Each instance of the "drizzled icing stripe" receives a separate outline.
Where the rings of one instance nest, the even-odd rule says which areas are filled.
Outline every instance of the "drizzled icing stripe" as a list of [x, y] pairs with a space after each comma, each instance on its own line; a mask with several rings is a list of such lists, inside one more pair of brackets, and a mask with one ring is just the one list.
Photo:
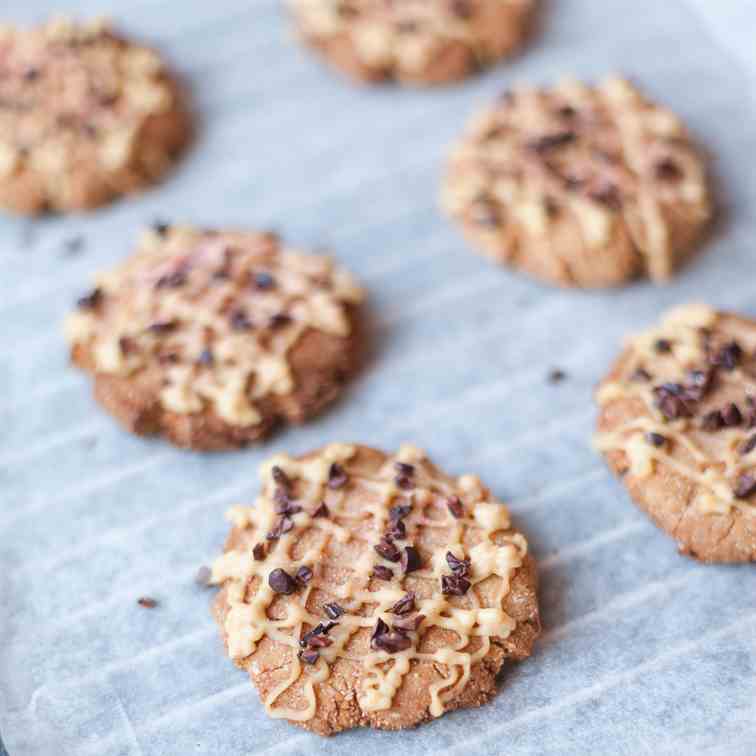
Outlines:
[[[619, 375], [602, 383], [595, 398], [605, 414], [615, 402], [634, 401], [643, 409], [609, 431], [596, 432], [593, 445], [603, 453], [622, 451], [627, 456], [630, 474], [639, 479], [649, 478], [656, 473], [657, 464], [666, 467], [696, 487], [696, 495], [692, 504], [702, 514], [727, 514], [734, 508], [745, 514], [756, 515], [756, 507], [747, 496], [738, 495], [739, 481], [755, 472], [756, 458], [745, 446], [756, 432], [750, 420], [745, 417], [745, 409], [756, 395], [756, 380], [740, 367], [718, 370], [710, 394], [699, 401], [706, 407], [690, 402], [696, 408], [688, 415], [671, 419], [659, 406], [658, 391], [660, 386], [684, 385], [691, 371], [710, 370], [711, 350], [705, 345], [715, 339], [729, 343], [733, 330], [719, 313], [706, 305], [688, 305], [669, 311], [660, 326], [642, 333], [630, 341]], [[731, 404], [721, 398], [723, 394], [739, 398], [744, 411], [735, 426], [706, 429], [703, 417]], [[745, 333], [738, 332], [737, 337], [752, 351], [756, 343], [745, 344]]]
[[[224, 625], [230, 657], [253, 665], [259, 642], [266, 637], [289, 650], [289, 676], [268, 693], [264, 702], [269, 715], [301, 722], [314, 718], [317, 708], [316, 685], [328, 679], [333, 664], [340, 658], [355, 662], [363, 668], [357, 702], [364, 713], [388, 710], [413, 663], [426, 662], [441, 665], [445, 675], [430, 686], [430, 714], [437, 717], [468, 682], [473, 666], [489, 654], [492, 638], [504, 639], [515, 629], [515, 622], [503, 609], [513, 573], [521, 566], [528, 549], [524, 536], [510, 529], [509, 513], [503, 505], [491, 499], [476, 476], [463, 476], [455, 481], [437, 473], [419, 449], [407, 444], [372, 471], [365, 470], [364, 452], [352, 446], [333, 443], [316, 456], [296, 459], [280, 454], [262, 466], [263, 489], [254, 507], [234, 507], [227, 515], [247, 543], [263, 542], [279, 520], [282, 496], [272, 477], [282, 472], [297, 487], [292, 529], [273, 541], [264, 560], [256, 559], [250, 548], [229, 550], [213, 564], [211, 582], [224, 586], [227, 608]], [[306, 630], [319, 627], [329, 615], [307, 601], [318, 588], [344, 610], [326, 632], [328, 644], [318, 647], [315, 662], [307, 665], [297, 653]], [[403, 517], [404, 530], [391, 539], [399, 551], [416, 544], [422, 559], [417, 569], [404, 575], [402, 565], [379, 555], [374, 548], [393, 524], [392, 507], [410, 505], [411, 511]], [[390, 611], [413, 588], [414, 600], [410, 618], [421, 616], [418, 627], [391, 636], [399, 645], [393, 649], [388, 640], [368, 647], [363, 636], [383, 622], [391, 633], [400, 617]], [[293, 576], [303, 566], [312, 570], [312, 579], [285, 598], [285, 618], [272, 620], [268, 612], [277, 595], [270, 585], [272, 571], [282, 570]], [[352, 543], [362, 546], [343, 585], [328, 580], [328, 570], [347, 566], [333, 562], [332, 545]], [[462, 598], [453, 600], [441, 590], [441, 577], [454, 578], [450, 565], [455, 558], [461, 562], [460, 574], [471, 584]], [[455, 632], [457, 640], [430, 651], [423, 643], [433, 628]], [[305, 706], [297, 709], [277, 703], [297, 683], [302, 688]], [[412, 468], [410, 487], [397, 473], [397, 463]], [[347, 482], [333, 490], [334, 465], [347, 476]], [[436, 532], [443, 543], [430, 551], [425, 539]], [[393, 571], [390, 580], [375, 579], [377, 567]], [[328, 517], [320, 514], [320, 503], [325, 501]], [[306, 548], [295, 560], [294, 550]]]

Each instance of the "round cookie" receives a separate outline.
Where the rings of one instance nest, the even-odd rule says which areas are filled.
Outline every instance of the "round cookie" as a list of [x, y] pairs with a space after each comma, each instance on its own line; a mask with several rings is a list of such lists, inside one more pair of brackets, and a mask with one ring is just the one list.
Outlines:
[[606, 379], [601, 383], [596, 396], [600, 409], [595, 443], [615, 473], [621, 476], [634, 501], [677, 541], [680, 551], [707, 562], [746, 562], [756, 560], [756, 334], [756, 322], [702, 305], [689, 305], [669, 311], [659, 325], [630, 340]]
[[405, 84], [432, 85], [462, 79], [480, 68], [513, 53], [521, 44], [526, 36], [535, 0], [368, 0], [290, 0], [290, 6], [300, 35], [307, 45], [319, 52], [327, 61], [353, 78], [371, 82], [393, 79]]
[[550, 89], [523, 88], [504, 94], [495, 105], [473, 119], [451, 157], [442, 192], [442, 208], [459, 223], [470, 242], [490, 258], [553, 284], [574, 287], [609, 287], [643, 275], [658, 283], [669, 279], [703, 234], [712, 213], [703, 161], [680, 121], [669, 110], [651, 102], [627, 81], [612, 77], [594, 88], [569, 79]]
[[418, 448], [404, 444], [394, 457], [366, 447], [334, 444], [302, 457], [275, 456], [261, 467], [262, 490], [253, 507], [235, 507], [227, 514], [233, 525], [224, 553], [213, 565], [210, 582], [222, 586], [213, 608], [230, 657], [250, 675], [270, 716], [286, 719], [324, 736], [360, 725], [392, 730], [411, 727], [456, 708], [479, 706], [495, 695], [495, 676], [506, 661], [527, 658], [541, 629], [536, 594], [537, 572], [524, 537], [511, 526], [507, 508], [494, 499], [476, 476], [467, 475], [454, 479], [439, 471]]
[[80, 24], [58, 18], [32, 29], [0, 26], [0, 207], [18, 213], [67, 212], [93, 208], [155, 182], [168, 170], [190, 137], [190, 119], [177, 84], [154, 51], [118, 36], [102, 21]]
[[96, 288], [79, 300], [77, 310], [68, 317], [65, 327], [74, 363], [93, 375], [95, 396], [128, 430], [138, 434], [162, 434], [179, 446], [205, 450], [238, 447], [261, 438], [279, 421], [301, 423], [337, 397], [357, 362], [360, 344], [356, 315], [362, 292], [347, 272], [325, 257], [287, 249], [273, 233], [202, 230], [188, 227], [158, 225], [143, 235], [134, 254], [113, 270], [99, 276]]

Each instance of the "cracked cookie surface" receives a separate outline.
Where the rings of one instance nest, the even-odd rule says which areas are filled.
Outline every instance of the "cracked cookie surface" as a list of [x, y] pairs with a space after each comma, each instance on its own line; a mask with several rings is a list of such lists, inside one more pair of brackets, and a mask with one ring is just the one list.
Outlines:
[[118, 267], [99, 276], [95, 288], [79, 300], [77, 308], [66, 320], [65, 329], [74, 363], [94, 376], [95, 398], [129, 430], [138, 434], [162, 434], [177, 445], [201, 450], [239, 447], [265, 436], [278, 421], [301, 423], [337, 397], [356, 366], [361, 348], [357, 311], [364, 294], [346, 270], [324, 255], [309, 254], [286, 247], [275, 234], [238, 231], [218, 231], [160, 224], [143, 235], [135, 252]]
[[155, 51], [126, 39], [112, 30], [106, 22], [78, 23], [59, 17], [33, 29], [0, 26], [0, 206], [12, 212], [35, 215], [44, 212], [68, 212], [95, 208], [118, 196], [135, 192], [157, 181], [168, 171], [191, 137], [191, 123], [179, 86]]
[[622, 79], [612, 77], [595, 87], [567, 79], [551, 89], [520, 88], [504, 94], [495, 105], [473, 119], [450, 159], [442, 191], [442, 208], [459, 223], [467, 239], [488, 257], [555, 285], [580, 287], [605, 287], [619, 285], [642, 275], [658, 283], [667, 281], [689, 255], [704, 234], [712, 213], [703, 158], [678, 118], [665, 108], [646, 99], [634, 86]]
[[395, 80], [407, 84], [422, 85], [439, 84], [464, 78], [482, 67], [511, 54], [521, 46], [527, 33], [536, 0], [393, 0], [290, 0], [289, 5], [300, 35], [305, 43], [323, 55], [328, 62], [353, 78], [364, 81]]
[[660, 325], [632, 338], [596, 394], [599, 415], [595, 446], [603, 453], [611, 469], [620, 476], [635, 502], [664, 530], [676, 539], [681, 551], [706, 562], [743, 562], [756, 561], [756, 322], [702, 305], [687, 305], [667, 312]]
[[224, 553], [213, 565], [210, 582], [222, 587], [213, 606], [230, 658], [249, 673], [269, 714], [325, 735], [362, 725], [391, 730], [414, 726], [453, 709], [482, 705], [495, 694], [495, 676], [506, 661], [527, 658], [540, 631], [536, 593], [537, 573], [524, 536], [512, 527], [507, 508], [494, 499], [476, 476], [449, 477], [436, 468], [418, 448], [404, 444], [394, 456], [360, 445], [333, 444], [298, 458], [278, 454], [261, 467], [262, 490], [253, 507], [233, 507], [227, 515], [233, 525]]

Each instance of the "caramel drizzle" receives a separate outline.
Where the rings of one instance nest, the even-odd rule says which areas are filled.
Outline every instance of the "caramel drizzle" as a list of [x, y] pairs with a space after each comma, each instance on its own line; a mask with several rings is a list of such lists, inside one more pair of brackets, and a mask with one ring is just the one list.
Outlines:
[[[226, 552], [213, 565], [212, 583], [225, 585], [229, 610], [225, 622], [230, 657], [242, 660], [254, 654], [258, 641], [265, 636], [291, 649], [291, 674], [264, 699], [270, 716], [298, 721], [311, 720], [317, 709], [315, 685], [329, 678], [331, 664], [341, 657], [361, 664], [364, 672], [358, 702], [363, 711], [388, 710], [413, 660], [441, 664], [449, 673], [430, 687], [431, 715], [441, 716], [446, 702], [466, 686], [473, 665], [483, 659], [489, 651], [492, 637], [507, 638], [516, 624], [501, 608], [510, 588], [510, 579], [528, 551], [524, 536], [511, 531], [507, 508], [496, 502], [486, 500], [486, 492], [475, 477], [465, 476], [454, 483], [427, 473], [423, 452], [405, 444], [396, 457], [388, 457], [376, 477], [357, 476], [347, 465], [356, 452], [353, 446], [330, 445], [315, 460], [299, 461], [286, 456], [276, 456], [262, 467], [263, 491], [254, 508], [236, 508], [228, 515], [238, 528], [252, 528], [254, 540], [263, 540], [276, 519], [270, 472], [277, 465], [291, 478], [307, 482], [307, 492], [301, 501], [320, 502], [326, 492], [330, 467], [335, 461], [344, 465], [350, 476], [350, 487], [357, 484], [370, 503], [353, 515], [345, 510], [350, 491], [328, 491], [329, 518], [313, 517], [305, 511], [293, 515], [294, 529], [280, 538], [265, 560], [256, 562], [248, 550]], [[357, 630], [373, 628], [379, 618], [390, 625], [397, 619], [388, 610], [407, 594], [401, 570], [397, 568], [392, 581], [374, 583], [377, 588], [370, 591], [371, 575], [376, 565], [389, 565], [372, 548], [386, 528], [391, 507], [409, 494], [396, 485], [395, 461], [414, 465], [413, 513], [408, 517], [406, 539], [394, 540], [399, 548], [411, 543], [420, 528], [439, 528], [449, 531], [448, 544], [434, 554], [431, 564], [411, 573], [413, 580], [433, 581], [435, 588], [432, 598], [416, 599], [416, 610], [425, 617], [418, 631], [407, 633], [413, 642], [409, 648], [395, 653], [374, 649], [362, 654], [348, 646]], [[304, 668], [296, 654], [305, 625], [314, 627], [324, 619], [306, 609], [311, 591], [319, 587], [345, 604], [346, 611], [327, 635], [333, 644], [321, 650], [317, 664]], [[304, 563], [315, 573], [309, 583], [290, 599], [285, 620], [270, 620], [265, 612], [275, 598], [266, 578], [278, 566], [291, 572]], [[358, 539], [365, 546], [346, 583], [337, 587], [321, 581], [323, 567], [334, 566], [324, 559], [331, 539], [344, 543]], [[450, 573], [445, 557], [447, 551], [471, 559], [470, 588], [466, 594], [468, 609], [456, 608], [440, 590], [440, 575]], [[425, 506], [453, 494], [464, 498], [466, 515], [456, 520], [449, 512], [443, 520], [427, 518]], [[419, 639], [433, 626], [456, 632], [457, 643], [431, 653], [418, 651]], [[275, 706], [277, 699], [303, 678], [306, 703], [304, 710]], [[304, 530], [315, 528], [323, 537], [295, 563], [289, 554]], [[497, 590], [491, 606], [483, 606], [474, 586], [497, 574]], [[363, 542], [349, 526], [364, 522], [369, 516], [374, 536]], [[482, 534], [482, 541], [465, 553], [463, 536], [471, 527]], [[255, 576], [259, 578], [258, 591], [248, 600], [246, 595], [248, 582]], [[479, 639], [476, 651], [467, 650], [473, 637]], [[356, 613], [376, 606], [368, 617]]]
[[[701, 344], [701, 328], [713, 329], [719, 317], [717, 311], [702, 305], [690, 305], [673, 309], [665, 317], [660, 327], [647, 330], [631, 341], [632, 353], [619, 378], [602, 384], [597, 393], [597, 400], [602, 409], [615, 401], [636, 398], [643, 402], [645, 414], [626, 422], [609, 432], [599, 432], [594, 435], [594, 446], [601, 452], [622, 451], [627, 455], [632, 475], [641, 478], [653, 476], [656, 464], [661, 464], [703, 489], [693, 502], [698, 511], [707, 514], [728, 514], [733, 507], [746, 514], [756, 515], [756, 506], [748, 501], [736, 498], [733, 492], [733, 482], [742, 473], [754, 469], [753, 453], [743, 455], [738, 452], [754, 430], [749, 433], [741, 427], [718, 429], [715, 433], [722, 443], [722, 455], [712, 456], [689, 434], [698, 418], [680, 418], [668, 421], [655, 405], [653, 385], [680, 380], [688, 369], [694, 369], [704, 364], [706, 356]], [[659, 355], [654, 353], [654, 344], [661, 339], [671, 342], [675, 368], [663, 376], [654, 375], [651, 382], [632, 381], [631, 376], [645, 365], [658, 363]], [[717, 379], [722, 383], [730, 382], [744, 389], [746, 394], [756, 391], [756, 385], [742, 370], [736, 369], [729, 374], [719, 371]], [[657, 433], [668, 439], [662, 447], [655, 447], [644, 438], [648, 433]], [[692, 464], [671, 455], [674, 449], [683, 450], [691, 460]]]
[[[66, 330], [70, 343], [88, 346], [98, 372], [127, 375], [159, 366], [164, 381], [159, 400], [166, 409], [179, 413], [199, 413], [210, 402], [222, 419], [239, 426], [255, 425], [263, 420], [254, 402], [267, 396], [288, 394], [295, 388], [287, 354], [309, 328], [345, 338], [351, 330], [346, 305], [359, 302], [363, 294], [346, 271], [333, 265], [329, 258], [286, 250], [273, 235], [248, 233], [211, 233], [188, 227], [172, 227], [161, 232], [146, 232], [136, 253], [118, 268], [98, 277], [99, 305], [78, 311], [67, 319]], [[263, 274], [262, 285], [257, 285], [256, 275]]]

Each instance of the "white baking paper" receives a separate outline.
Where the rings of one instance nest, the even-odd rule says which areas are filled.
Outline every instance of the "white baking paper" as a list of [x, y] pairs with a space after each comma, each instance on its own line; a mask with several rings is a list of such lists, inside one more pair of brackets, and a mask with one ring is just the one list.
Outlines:
[[[425, 91], [352, 87], [297, 46], [276, 0], [69, 0], [64, 7], [88, 15], [106, 13], [164, 50], [191, 85], [201, 125], [198, 140], [176, 174], [156, 190], [87, 215], [31, 223], [4, 216], [0, 222], [0, 730], [10, 756], [234, 756], [238, 754], [580, 754], [709, 753], [750, 756], [756, 752], [756, 568], [701, 566], [676, 554], [674, 543], [638, 512], [589, 446], [595, 411], [590, 396], [626, 333], [652, 323], [666, 306], [699, 298], [756, 316], [756, 129], [753, 110], [755, 6], [738, 0], [544, 0], [539, 33], [525, 55], [459, 86]], [[326, 741], [266, 715], [245, 675], [227, 660], [208, 610], [211, 594], [193, 585], [194, 571], [219, 553], [228, 527], [221, 515], [230, 504], [250, 501], [257, 488], [257, 465], [275, 450], [298, 453], [334, 440], [357, 440], [389, 449], [411, 439], [451, 473], [476, 472], [511, 506], [539, 561], [544, 634], [531, 660], [506, 668], [496, 700], [479, 710], [457, 712], [411, 732], [354, 731]], [[344, 400], [311, 425], [284, 431], [262, 447], [231, 454], [199, 456], [128, 436], [93, 403], [87, 380], [68, 366], [60, 321], [93, 273], [127, 255], [138, 227], [155, 219], [277, 228], [292, 242], [329, 248], [370, 287], [373, 357]], [[592, 77], [622, 70], [680, 113], [711, 154], [723, 216], [710, 243], [671, 285], [662, 289], [643, 283], [608, 292], [557, 291], [492, 265], [470, 251], [436, 207], [444, 154], [470, 113], [518, 79], [547, 83], [566, 73]], [[1, 16], [12, 21], [35, 21], [64, 5], [40, 0], [5, 0]], [[555, 387], [545, 380], [551, 367], [564, 368], [569, 378]], [[86, 242], [79, 254], [65, 254], [65, 242], [80, 234]], [[135, 604], [141, 594], [161, 603], [151, 612]]]

